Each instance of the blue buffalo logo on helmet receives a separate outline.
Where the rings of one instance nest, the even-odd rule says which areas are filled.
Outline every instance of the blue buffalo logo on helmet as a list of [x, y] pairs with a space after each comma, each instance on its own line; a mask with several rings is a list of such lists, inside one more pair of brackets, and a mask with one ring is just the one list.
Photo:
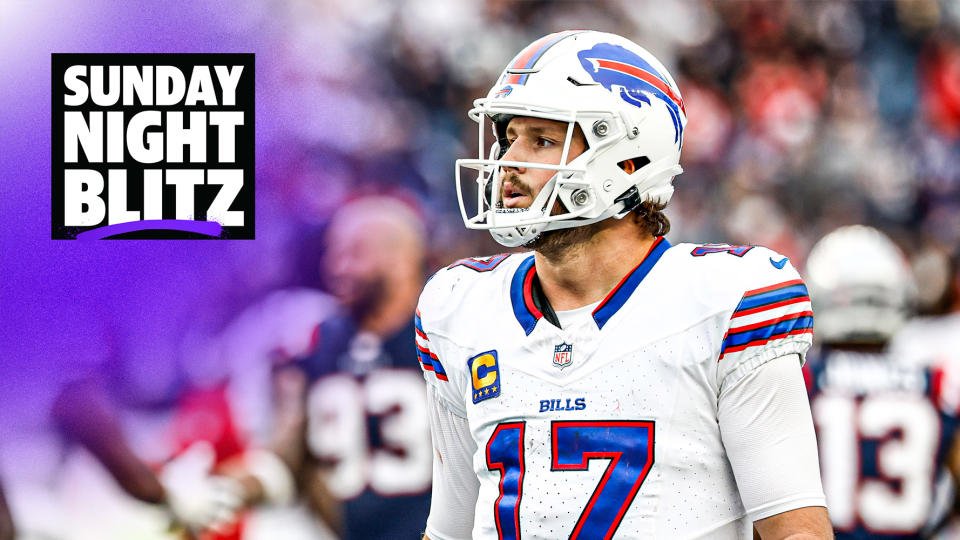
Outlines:
[[621, 46], [601, 42], [590, 49], [578, 52], [578, 57], [583, 67], [595, 81], [610, 91], [618, 94], [627, 103], [639, 107], [651, 104], [648, 94], [655, 96], [665, 103], [670, 113], [675, 129], [675, 142], [681, 141], [683, 126], [680, 115], [686, 113], [682, 99], [660, 72], [640, 56]]

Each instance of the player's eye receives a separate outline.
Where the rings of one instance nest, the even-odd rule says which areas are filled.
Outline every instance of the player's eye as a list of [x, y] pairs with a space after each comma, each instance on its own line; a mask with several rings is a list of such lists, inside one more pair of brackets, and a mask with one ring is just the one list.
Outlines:
[[536, 141], [537, 146], [547, 148], [545, 147], [550, 147], [558, 143], [554, 140], [544, 137], [538, 137]]

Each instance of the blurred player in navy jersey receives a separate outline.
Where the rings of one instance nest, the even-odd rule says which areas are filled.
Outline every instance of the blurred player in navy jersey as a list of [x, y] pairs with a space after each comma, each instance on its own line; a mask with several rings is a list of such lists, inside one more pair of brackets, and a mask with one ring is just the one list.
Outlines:
[[410, 345], [416, 299], [423, 285], [425, 248], [423, 224], [415, 211], [399, 200], [386, 197], [365, 197], [348, 203], [335, 214], [329, 226], [323, 268], [330, 289], [343, 308], [322, 322], [315, 336], [314, 351], [277, 368], [277, 436], [272, 452], [263, 451], [246, 467], [229, 472], [249, 486], [248, 500], [273, 502], [290, 500], [292, 485], [299, 485], [315, 510], [345, 538], [368, 539], [418, 539], [429, 508], [431, 477], [431, 454], [425, 402], [425, 387], [415, 350]]
[[[663, 210], [673, 193], [686, 121], [684, 103], [674, 79], [654, 56], [626, 38], [601, 32], [573, 30], [543, 36], [519, 52], [468, 116], [478, 123], [481, 137], [479, 159], [458, 160], [457, 177], [465, 226], [485, 230], [507, 247], [525, 246], [534, 252], [461, 260], [438, 272], [427, 284], [418, 304], [416, 339], [426, 380], [435, 457], [432, 505], [425, 532], [430, 539], [635, 538], [752, 538], [754, 527], [763, 538], [829, 538], [831, 534], [820, 481], [815, 436], [800, 369], [811, 340], [813, 323], [806, 288], [786, 257], [759, 246], [671, 244], [664, 238], [670, 224]], [[493, 145], [483, 144], [492, 127]]]
[[938, 498], [936, 485], [941, 476], [960, 469], [947, 457], [954, 452], [960, 408], [960, 371], [955, 363], [907, 362], [888, 353], [888, 344], [910, 315], [916, 288], [908, 265], [896, 245], [876, 229], [859, 225], [839, 228], [825, 236], [812, 249], [807, 262], [806, 277], [818, 322], [819, 350], [805, 367], [813, 415], [819, 439], [823, 484], [837, 538], [920, 538], [928, 536], [942, 519], [947, 508]]

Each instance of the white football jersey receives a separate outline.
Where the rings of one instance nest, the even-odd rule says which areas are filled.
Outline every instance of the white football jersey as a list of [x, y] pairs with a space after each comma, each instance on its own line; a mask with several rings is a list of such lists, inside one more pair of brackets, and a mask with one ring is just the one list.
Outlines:
[[763, 247], [680, 244], [674, 247], [660, 237], [648, 255], [581, 323], [562, 329], [549, 321], [557, 319], [539, 293], [533, 253], [461, 260], [436, 274], [423, 290], [417, 315], [417, 344], [428, 384], [450, 413], [465, 418], [476, 445], [472, 465], [480, 482], [472, 538], [586, 538], [751, 537], [752, 520], [802, 506], [823, 505], [822, 492], [797, 493], [795, 498], [769, 500], [750, 509], [744, 506], [718, 427], [720, 393], [771, 359], [793, 354], [803, 357], [811, 342], [813, 320], [806, 288], [786, 258]]

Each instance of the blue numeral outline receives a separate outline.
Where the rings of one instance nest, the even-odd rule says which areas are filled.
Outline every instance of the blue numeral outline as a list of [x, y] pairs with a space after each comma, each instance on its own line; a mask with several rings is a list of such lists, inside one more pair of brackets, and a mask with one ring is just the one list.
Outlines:
[[[605, 459], [610, 460], [599, 482], [581, 513], [569, 538], [601, 538], [607, 540], [613, 536], [655, 462], [654, 443], [655, 422], [638, 420], [587, 420], [583, 421], [551, 421], [551, 471], [588, 471], [590, 460]], [[520, 540], [519, 508], [525, 471], [524, 452], [525, 422], [501, 423], [495, 428], [486, 446], [486, 463], [489, 471], [500, 471], [499, 495], [494, 505], [494, 514], [499, 540]]]
[[654, 439], [655, 423], [651, 421], [552, 421], [551, 426], [552, 462], [551, 471], [583, 471], [588, 470], [590, 460], [605, 459], [610, 460], [598, 484], [581, 514], [569, 538], [576, 539], [582, 534], [587, 538], [611, 538], [617, 529], [654, 463]]
[[[519, 512], [523, 480], [525, 472], [524, 451], [525, 422], [502, 423], [496, 427], [486, 446], [486, 463], [489, 471], [500, 471], [499, 495], [494, 505], [494, 514], [499, 540], [520, 540], [520, 531]], [[503, 519], [508, 516], [513, 519]]]

